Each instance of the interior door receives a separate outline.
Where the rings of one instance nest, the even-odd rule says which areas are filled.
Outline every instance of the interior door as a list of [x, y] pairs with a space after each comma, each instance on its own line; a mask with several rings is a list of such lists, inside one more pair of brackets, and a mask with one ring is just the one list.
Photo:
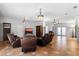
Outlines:
[[36, 36], [38, 37], [42, 37], [43, 35], [43, 27], [41, 26], [36, 26]]

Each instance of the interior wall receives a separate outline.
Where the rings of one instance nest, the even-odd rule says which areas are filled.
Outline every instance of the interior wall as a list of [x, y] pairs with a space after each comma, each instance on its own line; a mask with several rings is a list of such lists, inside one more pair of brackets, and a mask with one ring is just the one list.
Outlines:
[[[74, 32], [74, 37], [75, 35], [75, 27], [71, 25], [73, 25], [73, 23], [60, 23], [60, 26], [66, 26], [68, 31], [67, 35], [68, 37], [72, 37], [72, 29]], [[56, 31], [57, 32], [55, 28], [57, 27], [55, 26], [54, 26], [52, 22], [48, 23], [45, 25], [48, 27], [48, 31], [53, 31], [56, 35]]]
[[[36, 35], [36, 26], [39, 25], [43, 25], [43, 22], [39, 21], [41, 22], [37, 21], [26, 21], [24, 24], [21, 19], [12, 19], [3, 17], [1, 18], [0, 19], [0, 23], [7, 22], [11, 23], [11, 33], [15, 33], [13, 34], [20, 36], [21, 38], [24, 34], [24, 29], [27, 28], [33, 28], [33, 34]], [[54, 28], [53, 30], [54, 26], [52, 22], [46, 22], [45, 26], [49, 28], [48, 29], [46, 32], [48, 31], [48, 32], [52, 30], [52, 31], [56, 32]], [[68, 36], [71, 36], [72, 32], [72, 29], [74, 29], [74, 27], [71, 27], [72, 23], [70, 24], [71, 23], [66, 23], [67, 26], [69, 31], [68, 34]], [[64, 23], [64, 25], [65, 25], [65, 24]]]
[[44, 23], [36, 21], [35, 22], [31, 21], [27, 21], [24, 23], [23, 24], [22, 20], [12, 19], [6, 18], [2, 17], [4, 18], [0, 18], [0, 23], [5, 23], [3, 22], [11, 23], [11, 33], [12, 33], [21, 37], [23, 37], [25, 28], [32, 28], [33, 30], [33, 34], [36, 35], [36, 26], [38, 25], [42, 25]]
[[77, 41], [79, 44], [79, 20], [77, 18], [76, 25], [77, 25], [76, 28], [76, 35]]
[[26, 21], [25, 25], [24, 23], [24, 28], [32, 28], [33, 30], [33, 34], [36, 35], [36, 26], [43, 25], [43, 23], [38, 21], [33, 22], [35, 21]]

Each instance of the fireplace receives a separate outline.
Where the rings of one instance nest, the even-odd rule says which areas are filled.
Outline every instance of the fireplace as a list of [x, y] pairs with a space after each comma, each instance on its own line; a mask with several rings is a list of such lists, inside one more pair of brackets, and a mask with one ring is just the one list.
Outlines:
[[33, 33], [33, 29], [31, 28], [25, 28], [25, 34], [32, 34]]

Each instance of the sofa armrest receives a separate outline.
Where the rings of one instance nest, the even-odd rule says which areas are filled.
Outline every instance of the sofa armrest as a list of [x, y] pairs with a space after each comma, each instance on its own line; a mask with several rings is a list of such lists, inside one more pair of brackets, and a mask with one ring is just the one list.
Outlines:
[[20, 47], [21, 46], [21, 42], [18, 38], [18, 40], [12, 42], [12, 46], [15, 47]]

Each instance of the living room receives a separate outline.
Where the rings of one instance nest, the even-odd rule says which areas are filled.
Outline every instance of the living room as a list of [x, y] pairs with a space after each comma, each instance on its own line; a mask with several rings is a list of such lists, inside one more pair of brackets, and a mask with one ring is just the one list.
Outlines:
[[[0, 55], [5, 56], [13, 56], [11, 55], [18, 56], [23, 56], [27, 55], [32, 56], [46, 56], [61, 55], [59, 56], [64, 55], [79, 55], [79, 53], [72, 54], [72, 52], [79, 51], [76, 49], [79, 47], [75, 44], [78, 44], [79, 40], [77, 39], [79, 38], [78, 35], [79, 35], [78, 30], [79, 29], [78, 26], [79, 21], [77, 20], [78, 18], [78, 13], [79, 7], [78, 9], [79, 4], [73, 3], [74, 4], [68, 3], [54, 3], [56, 4], [52, 3], [18, 3], [20, 4], [16, 3], [4, 3], [0, 4], [0, 34]], [[20, 46], [18, 48], [16, 44], [18, 44], [19, 43], [14, 43], [8, 35], [9, 34], [14, 35], [14, 37], [19, 37], [20, 42]], [[48, 39], [50, 38], [50, 34], [52, 35], [52, 39]], [[29, 36], [33, 36], [33, 38], [29, 38], [27, 37]], [[44, 46], [39, 46], [42, 45], [43, 45], [44, 43]], [[35, 51], [32, 51], [33, 49]], [[25, 38], [26, 36], [27, 38]], [[78, 47], [76, 48], [74, 47]], [[30, 49], [31, 51], [29, 51]], [[62, 9], [64, 10], [61, 10]], [[40, 42], [41, 41], [43, 42]]]

